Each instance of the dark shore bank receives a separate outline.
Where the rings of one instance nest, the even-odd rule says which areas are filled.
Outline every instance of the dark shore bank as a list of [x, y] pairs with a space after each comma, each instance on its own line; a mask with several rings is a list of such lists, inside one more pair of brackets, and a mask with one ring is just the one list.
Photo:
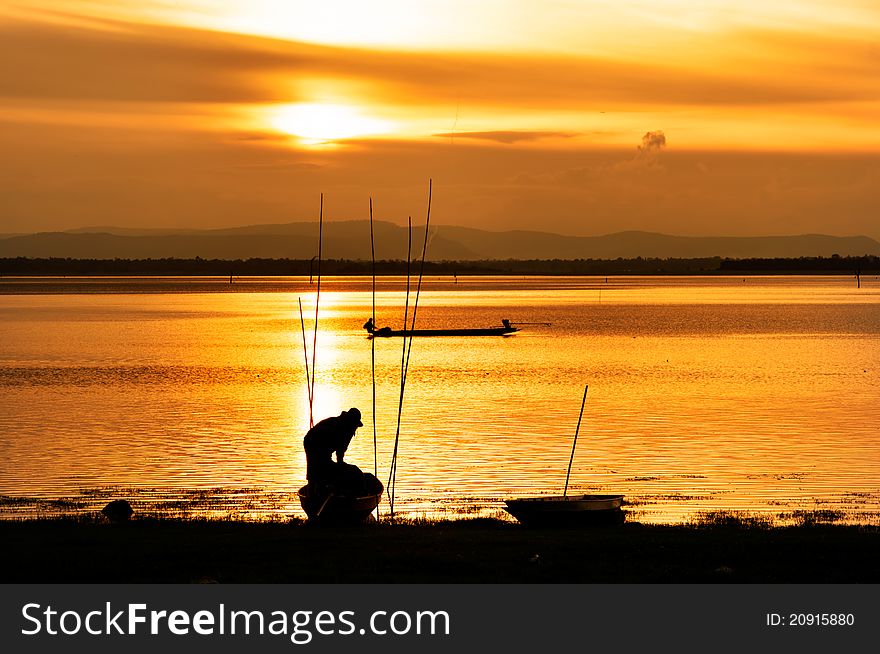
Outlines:
[[[442, 261], [425, 261], [425, 275], [465, 275], [469, 276], [494, 275], [582, 276], [635, 275], [841, 275], [851, 277], [858, 271], [865, 275], [880, 273], [880, 256], [835, 256], [829, 257], [747, 258], [736, 259], [717, 257], [687, 258], [667, 258], [643, 257], [608, 259], [529, 259]], [[221, 277], [310, 276], [316, 271], [312, 259], [204, 259], [200, 258], [126, 259], [44, 258], [0, 258], [0, 278], [11, 276], [217, 276]], [[372, 262], [364, 260], [326, 259], [321, 262], [322, 274], [333, 276], [370, 276], [373, 270]], [[404, 260], [384, 260], [375, 262], [376, 275], [406, 275], [407, 265]]]
[[81, 583], [122, 582], [242, 583], [248, 582], [321, 583], [347, 582], [368, 583], [514, 583], [703, 583], [880, 583], [880, 529], [873, 527], [822, 525], [765, 528], [734, 520], [694, 526], [663, 526], [628, 523], [618, 527], [583, 529], [530, 529], [493, 519], [393, 525], [381, 524], [357, 528], [316, 528], [300, 523], [265, 523], [141, 518], [119, 526], [71, 518], [52, 519], [0, 522], [0, 535], [6, 556], [0, 579], [3, 583], [77, 582]]

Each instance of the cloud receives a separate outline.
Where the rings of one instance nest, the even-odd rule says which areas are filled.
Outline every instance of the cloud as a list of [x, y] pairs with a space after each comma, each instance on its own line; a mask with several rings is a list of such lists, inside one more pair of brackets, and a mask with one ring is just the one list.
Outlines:
[[243, 131], [234, 135], [233, 138], [240, 141], [253, 141], [288, 142], [291, 138], [288, 134], [277, 132], [255, 131]]
[[273, 70], [303, 65], [307, 54], [292, 46], [285, 52], [274, 52], [255, 39], [184, 28], [140, 25], [105, 21], [72, 29], [68, 26], [34, 21], [8, 19], [0, 23], [0, 95], [9, 98], [127, 102], [263, 102], [291, 100], [290, 89], [280, 90], [266, 83], [266, 75]]
[[648, 131], [642, 138], [642, 144], [638, 148], [639, 152], [648, 153], [659, 152], [666, 144], [666, 138], [663, 131], [657, 130], [659, 131]]
[[[302, 79], [336, 80], [355, 85], [369, 99], [411, 106], [434, 105], [456, 99], [464, 106], [619, 111], [648, 106], [738, 106], [880, 99], [875, 50], [864, 42], [818, 36], [768, 32], [742, 35], [735, 43], [756, 45], [750, 59], [718, 49], [715, 59], [652, 63], [633, 60], [524, 54], [383, 51], [324, 46], [190, 28], [93, 19], [72, 27], [45, 20], [7, 18], [0, 22], [0, 95], [9, 98], [65, 99], [118, 101], [267, 103], [297, 101]], [[523, 83], [523, 71], [529, 71], [528, 83]]]
[[575, 132], [547, 131], [536, 130], [532, 131], [524, 130], [510, 130], [506, 131], [500, 130], [498, 131], [474, 131], [452, 132], [433, 134], [433, 136], [443, 138], [461, 138], [491, 141], [504, 144], [512, 144], [520, 142], [530, 142], [543, 139], [560, 138], [571, 138], [577, 136]]
[[256, 170], [289, 170], [299, 172], [311, 172], [320, 171], [326, 165], [312, 162], [292, 161], [267, 161], [258, 163], [242, 164], [236, 168]]
[[542, 187], [567, 187], [578, 186], [602, 180], [612, 183], [616, 179], [637, 178], [649, 172], [662, 174], [666, 171], [659, 159], [659, 154], [666, 144], [666, 138], [663, 130], [647, 131], [642, 138], [642, 143], [638, 146], [634, 155], [628, 158], [608, 159], [586, 165], [581, 165], [559, 170], [545, 171], [535, 174], [517, 174], [511, 180], [511, 185]]

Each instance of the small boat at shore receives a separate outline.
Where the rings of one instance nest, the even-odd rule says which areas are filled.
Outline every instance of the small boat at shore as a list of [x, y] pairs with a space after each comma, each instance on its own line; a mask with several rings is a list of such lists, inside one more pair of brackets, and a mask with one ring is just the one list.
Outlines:
[[415, 329], [393, 330], [387, 326], [376, 330], [371, 318], [364, 326], [370, 337], [379, 337], [383, 338], [396, 337], [410, 337], [414, 336], [423, 337], [456, 336], [504, 336], [520, 331], [516, 328], [507, 320], [502, 320], [502, 326], [498, 327], [480, 328], [436, 329]]
[[506, 501], [504, 509], [523, 524], [531, 526], [567, 526], [612, 525], [622, 524], [626, 517], [621, 508], [624, 495], [545, 496], [511, 499]]
[[382, 482], [373, 475], [365, 475], [366, 488], [360, 495], [346, 495], [331, 493], [314, 496], [309, 493], [309, 485], [302, 486], [298, 492], [301, 506], [307, 515], [310, 523], [337, 525], [347, 525], [360, 524], [367, 520], [380, 503], [384, 488]]
[[588, 384], [585, 388], [562, 495], [553, 495], [510, 499], [505, 501], [505, 510], [516, 518], [520, 523], [530, 526], [568, 526], [619, 525], [624, 523], [626, 515], [621, 508], [625, 496], [621, 494], [600, 494], [568, 495], [569, 480], [588, 391]]

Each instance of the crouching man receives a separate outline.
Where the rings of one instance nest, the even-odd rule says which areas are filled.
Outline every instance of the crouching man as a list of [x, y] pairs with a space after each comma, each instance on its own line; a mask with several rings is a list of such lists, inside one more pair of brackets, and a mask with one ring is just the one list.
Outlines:
[[[355, 407], [336, 416], [325, 419], [316, 424], [304, 437], [304, 445], [307, 461], [307, 478], [309, 485], [309, 494], [314, 497], [331, 493], [346, 495], [356, 495], [362, 492], [364, 483], [363, 474], [358, 467], [344, 462], [344, 456], [358, 428], [363, 426], [360, 411]], [[335, 453], [336, 461], [331, 457]]]

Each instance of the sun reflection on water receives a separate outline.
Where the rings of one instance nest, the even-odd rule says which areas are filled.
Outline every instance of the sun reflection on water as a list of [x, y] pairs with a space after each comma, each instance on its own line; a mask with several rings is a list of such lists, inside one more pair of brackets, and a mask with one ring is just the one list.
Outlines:
[[[626, 284], [627, 301], [597, 298], [598, 279], [542, 281], [543, 288], [521, 288], [529, 280], [462, 281], [468, 292], [428, 281], [419, 305], [420, 326], [494, 325], [503, 317], [525, 322], [544, 322], [505, 339], [422, 339], [414, 342], [401, 428], [397, 508], [410, 515], [494, 514], [505, 497], [561, 491], [584, 382], [591, 385], [572, 473], [572, 490], [625, 492], [634, 516], [653, 522], [676, 521], [702, 510], [739, 510], [777, 514], [828, 508], [874, 521], [880, 513], [880, 466], [875, 453], [880, 408], [880, 295], [871, 286], [856, 298], [848, 282], [776, 279], [743, 290], [741, 280], [688, 280], [696, 299], [686, 304], [680, 280], [654, 280], [641, 293], [632, 279]], [[76, 496], [82, 488], [121, 487], [153, 505], [217, 488], [224, 507], [239, 504], [246, 515], [299, 511], [291, 495], [305, 478], [302, 444], [309, 417], [297, 299], [302, 292], [311, 365], [314, 288], [301, 280], [266, 282], [283, 293], [209, 293], [0, 296], [2, 329], [0, 430], [6, 465], [0, 468], [0, 486], [4, 495], [55, 498]], [[366, 470], [373, 470], [370, 345], [361, 326], [369, 314], [370, 294], [362, 280], [331, 280], [321, 296], [314, 411], [316, 421], [358, 406], [364, 423], [345, 458]], [[379, 476], [386, 481], [396, 427], [402, 342], [392, 339], [376, 341]], [[399, 279], [380, 291], [380, 324], [398, 324], [402, 318]], [[828, 302], [802, 301], [816, 291]]]

